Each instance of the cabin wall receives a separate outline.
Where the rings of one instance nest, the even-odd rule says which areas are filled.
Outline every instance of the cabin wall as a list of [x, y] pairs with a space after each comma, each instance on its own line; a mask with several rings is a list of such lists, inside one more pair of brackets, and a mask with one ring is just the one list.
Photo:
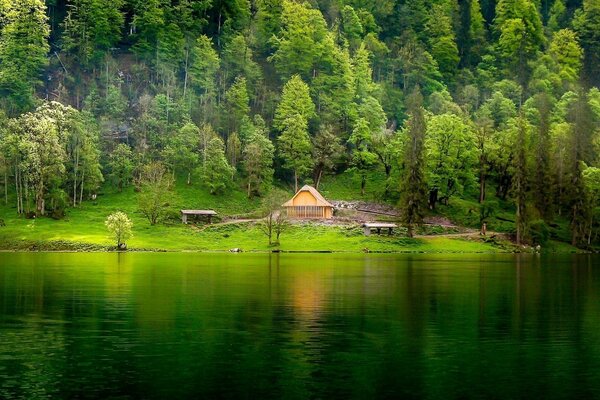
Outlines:
[[293, 202], [293, 206], [316, 206], [317, 202], [316, 198], [309, 192], [301, 192], [294, 198]]
[[330, 219], [333, 215], [333, 211], [331, 207], [315, 206], [295, 206], [291, 207], [286, 207], [287, 216], [290, 218], [309, 219]]

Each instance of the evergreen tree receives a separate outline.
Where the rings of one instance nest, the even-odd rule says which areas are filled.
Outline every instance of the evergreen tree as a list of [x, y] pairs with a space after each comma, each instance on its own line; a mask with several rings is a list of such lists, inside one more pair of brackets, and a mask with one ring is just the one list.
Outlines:
[[551, 221], [553, 216], [553, 181], [550, 162], [551, 154], [550, 120], [552, 107], [551, 100], [548, 94], [543, 93], [536, 97], [536, 105], [539, 115], [537, 141], [536, 145], [535, 156], [536, 171], [534, 179], [535, 203], [537, 209], [546, 221]]
[[576, 245], [580, 244], [584, 241], [587, 221], [590, 210], [586, 201], [585, 192], [585, 184], [583, 178], [583, 165], [589, 163], [593, 157], [591, 139], [591, 135], [594, 131], [594, 127], [592, 117], [592, 112], [586, 95], [583, 91], [579, 93], [578, 100], [572, 104], [569, 117], [572, 125], [571, 129], [569, 165], [568, 178], [569, 176], [568, 191], [567, 198], [570, 211], [570, 218], [572, 238], [572, 244]]
[[204, 185], [208, 188], [213, 195], [220, 194], [227, 188], [231, 181], [234, 170], [228, 163], [225, 154], [224, 143], [220, 138], [215, 136], [209, 141], [205, 151], [205, 159], [202, 176]]
[[308, 134], [307, 123], [304, 117], [299, 114], [294, 114], [286, 119], [282, 124], [282, 132], [278, 139], [278, 151], [280, 156], [284, 162], [283, 167], [292, 171], [294, 175], [294, 184], [295, 192], [298, 191], [299, 182], [310, 170], [312, 164], [311, 155], [311, 142]]
[[244, 158], [243, 164], [247, 177], [247, 194], [249, 198], [256, 194], [260, 195], [268, 191], [272, 184], [274, 170], [273, 169], [274, 146], [267, 136], [262, 132], [254, 132], [248, 139], [248, 143], [245, 147], [243, 152]]
[[315, 183], [315, 186], [318, 190], [323, 175], [334, 171], [337, 163], [343, 154], [344, 148], [340, 142], [339, 137], [335, 135], [331, 128], [326, 126], [327, 127], [322, 128], [313, 139], [313, 150], [312, 154], [314, 162], [313, 175], [313, 179]]
[[578, 10], [573, 21], [573, 25], [579, 37], [584, 53], [584, 60], [583, 67], [584, 77], [589, 85], [600, 85], [600, 0], [584, 0], [582, 9]]
[[231, 133], [239, 130], [241, 122], [248, 114], [250, 110], [249, 101], [249, 97], [247, 89], [247, 81], [245, 77], [238, 76], [232, 85], [225, 94], [225, 116], [224, 120], [227, 121], [227, 131]]
[[284, 128], [287, 120], [295, 115], [301, 116], [305, 121], [309, 121], [315, 117], [315, 106], [311, 98], [308, 85], [304, 83], [299, 75], [293, 75], [284, 86], [280, 102], [275, 112], [275, 116], [273, 122], [273, 126], [281, 132]]
[[0, 102], [10, 115], [32, 107], [34, 103], [34, 91], [40, 86], [42, 72], [48, 63], [47, 54], [49, 50], [48, 38], [50, 33], [46, 13], [46, 8], [43, 0], [15, 0], [5, 4], [0, 25]]
[[124, 4], [123, 0], [70, 0], [68, 8], [68, 12], [63, 23], [64, 32], [62, 38], [62, 45], [63, 49], [74, 56], [76, 62], [85, 67], [89, 66], [91, 62], [98, 62], [103, 58], [105, 53], [117, 44], [121, 38], [121, 33], [124, 23], [124, 18], [122, 10]]
[[528, 69], [527, 60], [534, 56], [541, 47], [544, 42], [543, 28], [541, 20], [536, 4], [531, 0], [500, 0], [497, 6], [496, 13], [496, 18], [494, 22], [496, 30], [499, 36], [498, 44], [502, 55], [507, 61], [509, 72], [519, 77], [520, 83], [525, 86], [528, 75]]
[[404, 169], [401, 187], [401, 194], [400, 206], [402, 213], [402, 219], [408, 230], [408, 236], [413, 238], [414, 232], [414, 226], [422, 223], [424, 213], [426, 209], [427, 187], [424, 170], [425, 166], [424, 156], [425, 144], [426, 124], [423, 106], [423, 99], [419, 87], [415, 87], [407, 100], [408, 113], [410, 117], [407, 123], [406, 132], [407, 137], [405, 142], [404, 155]]
[[528, 198], [528, 176], [527, 159], [528, 137], [528, 127], [526, 122], [521, 114], [517, 119], [515, 149], [515, 156], [513, 162], [514, 171], [512, 181], [512, 192], [515, 203], [516, 215], [515, 226], [516, 224], [516, 241], [517, 245], [521, 245], [527, 236], [528, 232], [528, 212], [527, 208]]

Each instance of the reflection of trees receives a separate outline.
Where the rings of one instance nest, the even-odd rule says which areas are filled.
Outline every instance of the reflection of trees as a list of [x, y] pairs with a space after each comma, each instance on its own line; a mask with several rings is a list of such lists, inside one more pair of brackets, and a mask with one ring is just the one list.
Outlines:
[[300, 398], [521, 397], [530, 394], [561, 397], [573, 393], [589, 398], [597, 394], [600, 375], [600, 274], [595, 257], [498, 256], [282, 255], [250, 255], [124, 254], [119, 261], [116, 255], [59, 255], [19, 256], [4, 264], [5, 255], [0, 255], [0, 374], [19, 376], [0, 396], [43, 397], [41, 390], [66, 398], [87, 395], [106, 397], [126, 394], [136, 397], [247, 397], [250, 389], [256, 398]]

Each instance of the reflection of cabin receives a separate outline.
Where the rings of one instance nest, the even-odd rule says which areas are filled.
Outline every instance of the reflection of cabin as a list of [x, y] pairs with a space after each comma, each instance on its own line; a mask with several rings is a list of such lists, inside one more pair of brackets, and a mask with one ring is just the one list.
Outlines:
[[294, 197], [283, 205], [286, 210], [288, 217], [293, 218], [298, 218], [302, 219], [306, 218], [323, 219], [329, 219], [333, 217], [333, 205], [326, 200], [316, 189], [308, 185], [304, 185], [294, 196]]

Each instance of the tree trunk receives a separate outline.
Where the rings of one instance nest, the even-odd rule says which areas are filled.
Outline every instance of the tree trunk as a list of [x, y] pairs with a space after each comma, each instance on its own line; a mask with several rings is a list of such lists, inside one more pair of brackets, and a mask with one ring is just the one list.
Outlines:
[[366, 176], [364, 175], [362, 175], [361, 180], [361, 196], [364, 196], [365, 194], [366, 180]]
[[435, 210], [438, 199], [438, 189], [436, 188], [437, 189], [430, 190], [429, 201], [429, 206], [431, 210]]
[[84, 189], [85, 169], [82, 173], [80, 189], [79, 200], [79, 204], [83, 203], [82, 202]]
[[479, 199], [479, 203], [483, 203], [485, 200], [486, 180], [486, 175], [484, 171], [483, 167], [480, 167], [479, 191], [480, 191]]
[[5, 172], [4, 180], [5, 198], [5, 205], [8, 205], [8, 167], [6, 167]]
[[184, 79], [183, 96], [184, 100], [186, 98], [188, 81], [189, 69], [189, 46], [186, 46], [185, 66], [184, 71]]
[[316, 183], [316, 188], [318, 191], [320, 183], [322, 177], [323, 171], [324, 170], [320, 169], [317, 176]]
[[297, 170], [294, 170], [295, 187], [295, 193], [299, 192], [298, 191], [298, 177]]

